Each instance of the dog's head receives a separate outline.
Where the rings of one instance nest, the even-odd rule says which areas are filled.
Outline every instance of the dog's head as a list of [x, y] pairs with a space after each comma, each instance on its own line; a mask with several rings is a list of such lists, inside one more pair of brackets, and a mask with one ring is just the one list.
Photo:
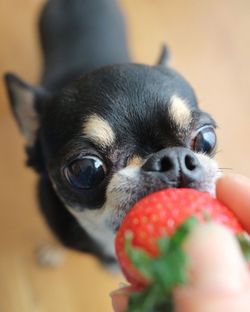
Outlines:
[[216, 143], [215, 124], [212, 118], [198, 108], [195, 94], [184, 78], [171, 69], [161, 65], [152, 66], [128, 64], [109, 66], [88, 74], [74, 82], [57, 94], [51, 95], [44, 90], [32, 87], [9, 75], [7, 81], [12, 107], [21, 129], [27, 139], [30, 162], [39, 172], [48, 174], [57, 195], [82, 226], [103, 248], [108, 255], [113, 253], [113, 237], [123, 218], [134, 203], [147, 194], [165, 188], [191, 187], [203, 191], [214, 192], [214, 183], [218, 173], [217, 165], [212, 159]]

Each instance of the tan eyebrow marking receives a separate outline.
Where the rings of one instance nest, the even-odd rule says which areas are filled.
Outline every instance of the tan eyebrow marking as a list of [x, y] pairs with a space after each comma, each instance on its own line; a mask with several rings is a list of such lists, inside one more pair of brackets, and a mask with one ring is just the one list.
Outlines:
[[94, 114], [90, 116], [86, 122], [85, 121], [83, 127], [84, 131], [84, 135], [95, 142], [97, 144], [106, 147], [106, 146], [110, 146], [114, 143], [115, 139], [115, 135], [114, 132], [108, 122], [106, 121], [102, 118], [95, 114]]
[[142, 166], [144, 162], [143, 158], [142, 158], [139, 156], [135, 156], [131, 158], [128, 162], [127, 167], [138, 167]]
[[190, 124], [191, 120], [191, 112], [188, 106], [186, 101], [175, 95], [171, 97], [169, 111], [170, 116], [176, 124], [178, 126], [181, 128], [185, 128], [186, 127]]

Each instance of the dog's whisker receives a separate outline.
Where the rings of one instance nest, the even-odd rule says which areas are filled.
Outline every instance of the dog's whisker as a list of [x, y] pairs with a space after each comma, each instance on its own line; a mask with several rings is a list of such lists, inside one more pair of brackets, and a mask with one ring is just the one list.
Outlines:
[[233, 170], [233, 168], [224, 167], [221, 167], [218, 169], [222, 171], [227, 170]]

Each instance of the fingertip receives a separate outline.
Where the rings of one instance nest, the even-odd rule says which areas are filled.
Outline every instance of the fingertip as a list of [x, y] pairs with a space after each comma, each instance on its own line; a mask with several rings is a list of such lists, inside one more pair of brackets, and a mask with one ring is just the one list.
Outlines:
[[188, 269], [189, 279], [186, 285], [176, 288], [174, 292], [174, 306], [176, 312], [186, 311], [187, 312], [197, 312], [204, 311], [209, 312], [230, 311], [250, 311], [250, 274], [246, 263], [243, 257], [236, 239], [230, 230], [223, 226], [213, 222], [198, 225], [189, 236], [184, 246], [189, 258], [189, 265]]
[[218, 179], [216, 187], [216, 195], [217, 199], [223, 203], [235, 213], [246, 230], [250, 233], [250, 179], [244, 176], [233, 174], [235, 175], [225, 175]]
[[247, 177], [239, 174], [228, 174], [220, 177], [217, 181], [217, 190], [219, 187], [219, 190], [221, 186], [224, 187], [224, 186], [229, 187], [233, 187], [237, 189], [240, 186], [244, 188], [245, 190], [245, 188], [249, 189], [250, 187], [250, 178]]
[[193, 231], [185, 243], [184, 247], [189, 257], [189, 266], [188, 270], [189, 276], [189, 285], [196, 288], [229, 290], [232, 291], [239, 290], [244, 285], [250, 282], [250, 278], [247, 264], [242, 254], [238, 243], [232, 232], [225, 227], [216, 223], [210, 222], [208, 223], [198, 225]]

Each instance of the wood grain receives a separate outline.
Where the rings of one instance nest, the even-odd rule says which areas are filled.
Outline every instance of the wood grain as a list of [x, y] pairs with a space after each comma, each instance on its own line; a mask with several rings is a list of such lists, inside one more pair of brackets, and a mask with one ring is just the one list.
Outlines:
[[[127, 18], [130, 45], [135, 61], [153, 64], [158, 57], [161, 44], [166, 41], [171, 48], [172, 56], [171, 64], [183, 74], [194, 86], [202, 107], [213, 115], [219, 126], [219, 152], [217, 156], [221, 166], [231, 168], [230, 172], [237, 172], [250, 176], [250, 164], [249, 160], [250, 148], [249, 140], [250, 130], [250, 97], [249, 93], [250, 79], [250, 37], [249, 33], [250, 23], [250, 2], [246, 0], [223, 0], [219, 1], [181, 0], [172, 1], [160, 0], [122, 0], [121, 4]], [[0, 86], [0, 216], [0, 311], [7, 312], [84, 312], [112, 311], [108, 293], [123, 279], [104, 272], [90, 256], [82, 255], [72, 252], [67, 253], [65, 264], [57, 269], [38, 268], [34, 256], [34, 250], [39, 244], [53, 241], [38, 211], [35, 196], [36, 176], [24, 166], [23, 141], [11, 116], [2, 80]], [[9, 0], [0, 2], [0, 36], [1, 40], [0, 59], [0, 75], [7, 71], [14, 71], [28, 81], [34, 83], [38, 81], [41, 64], [39, 46], [36, 34], [37, 15], [43, 2], [42, 0]]]

